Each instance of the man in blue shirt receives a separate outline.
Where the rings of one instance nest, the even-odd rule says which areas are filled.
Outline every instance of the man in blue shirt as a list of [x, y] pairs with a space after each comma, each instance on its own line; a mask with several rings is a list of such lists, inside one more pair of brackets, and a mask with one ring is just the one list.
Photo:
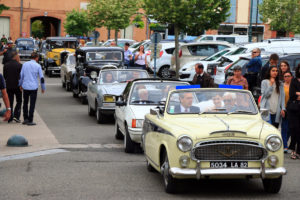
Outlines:
[[252, 92], [254, 87], [257, 86], [258, 74], [260, 73], [262, 65], [262, 62], [260, 54], [261, 54], [261, 50], [258, 48], [256, 48], [252, 50], [252, 57], [248, 64], [246, 65], [247, 71], [247, 76], [248, 87], [251, 92]]
[[[31, 55], [31, 60], [27, 62], [24, 63], [20, 74], [20, 78], [19, 85], [21, 90], [23, 90], [23, 114], [24, 120], [23, 124], [26, 125], [37, 125], [33, 121], [34, 112], [35, 108], [35, 103], [36, 103], [38, 87], [39, 87], [38, 78], [39, 76], [42, 92], [43, 94], [45, 91], [45, 82], [43, 74], [41, 67], [38, 63], [39, 58], [37, 53], [33, 52]], [[28, 110], [28, 104], [30, 98], [30, 104], [29, 113]]]
[[124, 65], [128, 67], [129, 66], [130, 66], [131, 61], [133, 57], [133, 56], [132, 52], [128, 49], [130, 45], [128, 44], [130, 43], [125, 43], [124, 48]]

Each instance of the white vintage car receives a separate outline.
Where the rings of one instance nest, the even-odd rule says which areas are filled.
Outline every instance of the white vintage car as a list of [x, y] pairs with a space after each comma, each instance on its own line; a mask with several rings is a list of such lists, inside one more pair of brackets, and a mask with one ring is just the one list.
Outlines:
[[124, 139], [124, 145], [126, 153], [133, 153], [139, 148], [141, 141], [142, 128], [145, 115], [150, 112], [150, 109], [156, 107], [162, 103], [165, 102], [168, 92], [173, 89], [179, 85], [188, 85], [188, 83], [176, 81], [156, 79], [138, 79], [128, 83], [120, 99], [116, 102], [115, 115], [115, 135], [116, 139]]
[[62, 87], [66, 88], [67, 91], [71, 91], [71, 80], [72, 76], [75, 72], [76, 58], [74, 55], [75, 54], [68, 54], [65, 58], [61, 66], [61, 70], [60, 73], [61, 77]]

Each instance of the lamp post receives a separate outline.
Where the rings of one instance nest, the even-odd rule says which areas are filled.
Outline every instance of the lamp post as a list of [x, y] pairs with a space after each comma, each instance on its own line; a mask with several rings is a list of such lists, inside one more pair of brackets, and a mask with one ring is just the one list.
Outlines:
[[252, 40], [252, 20], [253, 6], [253, 0], [251, 0], [250, 11], [250, 22], [249, 26], [248, 33], [249, 40], [248, 40], [251, 44]]

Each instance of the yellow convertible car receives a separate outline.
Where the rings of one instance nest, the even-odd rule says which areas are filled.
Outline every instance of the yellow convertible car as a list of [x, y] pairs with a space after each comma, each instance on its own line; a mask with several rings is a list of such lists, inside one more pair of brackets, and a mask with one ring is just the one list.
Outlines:
[[286, 170], [283, 166], [284, 162], [283, 149], [282, 141], [280, 132], [274, 127], [263, 120], [251, 93], [245, 90], [212, 88], [214, 89], [177, 89], [170, 92], [165, 103], [155, 109], [151, 109], [150, 114], [146, 115], [143, 127], [142, 144], [146, 158], [148, 171], [159, 171], [163, 177], [166, 192], [171, 193], [176, 192], [176, 188], [180, 179], [210, 179], [219, 178], [238, 179], [261, 178], [266, 192], [275, 193], [280, 191], [282, 180], [282, 175], [286, 175]]

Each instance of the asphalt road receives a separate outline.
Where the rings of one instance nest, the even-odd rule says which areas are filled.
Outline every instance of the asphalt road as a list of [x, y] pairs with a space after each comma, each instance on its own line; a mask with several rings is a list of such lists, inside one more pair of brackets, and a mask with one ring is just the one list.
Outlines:
[[[66, 92], [61, 86], [59, 78], [46, 78], [47, 90], [45, 94], [39, 94], [37, 102], [37, 111], [61, 144], [74, 144], [73, 148], [65, 149], [69, 152], [24, 159], [0, 162], [0, 200], [9, 199], [23, 200], [36, 199], [50, 200], [105, 199], [217, 199], [299, 199], [300, 193], [299, 187], [300, 183], [300, 160], [290, 160], [287, 155], [285, 164], [289, 174], [284, 176], [282, 189], [278, 195], [264, 193], [261, 180], [216, 180], [186, 181], [182, 183], [180, 194], [171, 195], [164, 192], [163, 182], [159, 173], [151, 173], [147, 171], [145, 160], [142, 154], [126, 154], [121, 147], [122, 141], [114, 140], [114, 121], [101, 125], [97, 124], [95, 118], [87, 116], [87, 105], [82, 105], [78, 100], [73, 98], [71, 93]], [[95, 148], [88, 148], [79, 144], [103, 144]]]

